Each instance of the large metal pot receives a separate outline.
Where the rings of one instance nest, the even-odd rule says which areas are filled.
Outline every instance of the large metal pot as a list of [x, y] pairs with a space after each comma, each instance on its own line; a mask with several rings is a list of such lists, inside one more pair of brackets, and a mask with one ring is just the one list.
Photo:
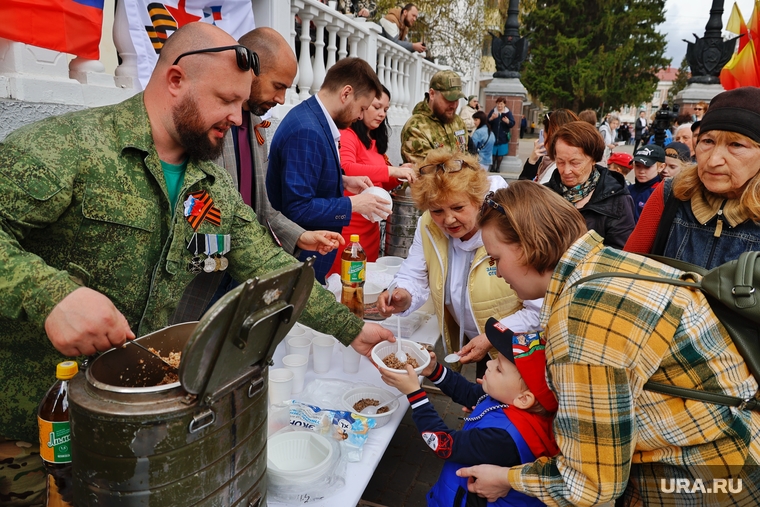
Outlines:
[[393, 203], [393, 212], [388, 217], [386, 221], [384, 251], [384, 255], [389, 256], [397, 256], [406, 258], [412, 244], [417, 225], [421, 212], [416, 208], [410, 195], [408, 187], [402, 186], [395, 189], [391, 192], [391, 196]]
[[102, 354], [70, 382], [69, 394], [75, 506], [253, 506], [266, 505], [267, 367], [277, 345], [294, 323], [306, 303], [313, 283], [313, 270], [310, 263], [279, 271], [263, 279], [250, 280], [226, 295], [197, 323], [178, 324], [140, 338], [141, 343], [161, 351], [163, 356], [172, 351], [182, 351], [178, 382], [158, 386], [165, 374], [162, 362], [137, 347], [129, 346]]

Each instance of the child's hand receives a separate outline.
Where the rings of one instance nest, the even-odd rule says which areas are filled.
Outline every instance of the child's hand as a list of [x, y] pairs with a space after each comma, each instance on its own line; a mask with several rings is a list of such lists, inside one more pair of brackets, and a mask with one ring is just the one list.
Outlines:
[[428, 377], [434, 373], [436, 369], [438, 362], [437, 364], [436, 354], [430, 350], [429, 353], [431, 359], [429, 364], [426, 368], [422, 370], [421, 374], [426, 377]]
[[391, 372], [381, 367], [380, 372], [382, 380], [388, 385], [397, 389], [401, 392], [408, 395], [420, 389], [420, 383], [412, 365], [406, 365], [407, 374]]

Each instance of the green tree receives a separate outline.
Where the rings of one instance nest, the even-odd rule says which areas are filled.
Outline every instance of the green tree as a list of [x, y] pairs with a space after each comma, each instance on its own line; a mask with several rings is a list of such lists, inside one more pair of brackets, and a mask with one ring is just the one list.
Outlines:
[[672, 105], [676, 95], [688, 85], [688, 80], [690, 76], [690, 67], [685, 55], [677, 72], [675, 79], [671, 87], [668, 92], [668, 103]]
[[525, 15], [524, 32], [530, 36], [531, 44], [529, 60], [523, 67], [522, 81], [528, 90], [550, 108], [566, 108], [578, 111], [589, 108], [605, 111], [648, 101], [656, 89], [658, 70], [667, 67], [670, 61], [664, 57], [665, 37], [656, 31], [657, 25], [665, 20], [665, 0], [538, 0], [535, 8]]

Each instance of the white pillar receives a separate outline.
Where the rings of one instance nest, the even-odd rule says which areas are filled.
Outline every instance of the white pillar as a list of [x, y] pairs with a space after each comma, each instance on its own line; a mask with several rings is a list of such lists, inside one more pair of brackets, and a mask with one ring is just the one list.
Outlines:
[[310, 23], [314, 15], [305, 11], [301, 11], [300, 16], [302, 24], [301, 27], [300, 44], [299, 73], [298, 86], [300, 91], [299, 98], [306, 101], [310, 96], [309, 91], [312, 85], [314, 77], [312, 66], [312, 61], [310, 55]]
[[313, 68], [314, 76], [311, 89], [315, 93], [320, 89], [326, 75], [324, 47], [325, 47], [324, 36], [325, 27], [328, 22], [323, 18], [319, 17], [314, 20], [316, 27], [315, 55], [313, 61]]

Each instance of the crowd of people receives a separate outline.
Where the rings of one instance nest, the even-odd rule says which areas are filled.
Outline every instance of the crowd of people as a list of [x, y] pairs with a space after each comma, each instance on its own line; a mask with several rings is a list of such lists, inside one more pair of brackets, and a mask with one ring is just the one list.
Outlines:
[[[0, 146], [0, 309], [0, 504], [39, 505], [44, 491], [44, 475], [37, 449], [36, 406], [48, 387], [49, 372], [65, 357], [96, 354], [174, 322], [197, 320], [217, 297], [238, 283], [315, 255], [315, 281], [300, 321], [369, 357], [372, 346], [395, 337], [383, 327], [357, 319], [322, 286], [327, 275], [336, 270], [336, 254], [351, 234], [360, 234], [370, 260], [380, 254], [378, 217], [388, 217], [391, 202], [363, 190], [407, 184], [420, 216], [408, 256], [377, 304], [381, 316], [407, 315], [432, 299], [445, 352], [459, 357], [446, 367], [434, 357], [422, 374], [471, 411], [461, 429], [448, 427], [435, 412], [411, 368], [404, 374], [382, 373], [383, 380], [408, 395], [416, 425], [433, 451], [448, 463], [428, 497], [429, 505], [590, 505], [616, 501], [621, 505], [683, 504], [660, 485], [663, 478], [682, 481], [739, 479], [742, 487], [704, 505], [758, 505], [760, 501], [760, 413], [648, 391], [643, 386], [649, 379], [746, 399], [756, 397], [759, 384], [701, 292], [655, 282], [613, 278], [581, 279], [608, 270], [679, 279], [684, 273], [641, 254], [656, 254], [711, 268], [760, 248], [760, 89], [747, 88], [721, 93], [680, 125], [667, 145], [648, 144], [645, 114], [636, 121], [634, 156], [614, 151], [620, 119], [610, 115], [598, 129], [595, 115], [562, 109], [546, 113], [540, 135], [518, 181], [508, 183], [496, 172], [508, 150], [517, 115], [500, 96], [487, 112], [475, 96], [465, 97], [460, 76], [451, 70], [437, 72], [398, 136], [403, 163], [395, 166], [389, 159], [392, 131], [385, 120], [391, 94], [365, 60], [345, 57], [330, 67], [318, 92], [286, 113], [267, 146], [265, 113], [283, 100], [297, 73], [296, 54], [277, 31], [260, 27], [236, 41], [216, 26], [191, 22], [166, 40], [146, 90], [119, 104], [52, 117], [15, 131]], [[191, 246], [199, 234], [230, 236], [227, 270], [201, 273]], [[384, 33], [403, 45], [418, 13], [411, 3], [385, 15]], [[194, 220], [190, 213], [199, 191], [208, 197], [215, 217]], [[340, 1], [340, 8], [359, 16], [374, 15], [374, 1]], [[465, 363], [477, 363], [478, 384], [467, 383], [457, 372]]]

